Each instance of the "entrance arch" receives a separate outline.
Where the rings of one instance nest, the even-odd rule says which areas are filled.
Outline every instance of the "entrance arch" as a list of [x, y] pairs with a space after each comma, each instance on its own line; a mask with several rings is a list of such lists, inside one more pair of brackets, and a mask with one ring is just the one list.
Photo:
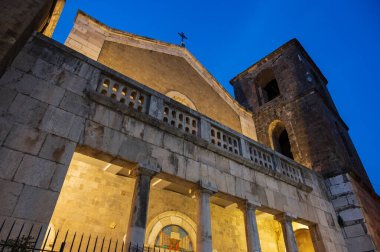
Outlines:
[[180, 212], [176, 211], [167, 211], [160, 214], [151, 220], [147, 226], [146, 231], [146, 239], [145, 243], [150, 247], [154, 247], [157, 237], [161, 230], [166, 227], [171, 225], [178, 226], [185, 230], [189, 236], [195, 251], [196, 251], [196, 224], [191, 218], [184, 214]]

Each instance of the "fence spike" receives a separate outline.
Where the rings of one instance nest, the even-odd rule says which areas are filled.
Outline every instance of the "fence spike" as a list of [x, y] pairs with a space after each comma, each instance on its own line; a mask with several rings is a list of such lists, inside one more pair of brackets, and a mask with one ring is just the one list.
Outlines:
[[87, 244], [86, 248], [86, 252], [88, 251], [89, 244], [91, 239], [91, 234], [90, 234]]
[[51, 250], [50, 251], [52, 252], [53, 251], [58, 237], [60, 232], [60, 230], [58, 229], [55, 237], [54, 238], [53, 244]]
[[80, 242], [79, 246], [78, 251], [79, 252], [81, 247], [82, 242], [84, 233], [82, 233]]
[[116, 240], [115, 248], [115, 252], [117, 252], [118, 240]]
[[94, 252], [96, 251], [97, 242], [98, 238], [98, 236], [96, 236], [96, 238], [93, 251]]
[[65, 236], [64, 240], [61, 244], [59, 251], [59, 252], [63, 252], [63, 251], [65, 247], [66, 241], [69, 231], [70, 230], [67, 230]]
[[124, 246], [124, 241], [123, 239], [121, 250], [121, 252], [123, 252]]
[[16, 239], [16, 243], [15, 241], [16, 245], [17, 246], [19, 239], [24, 228], [25, 222], [22, 224], [22, 226], [18, 235]]
[[50, 227], [47, 234], [46, 238], [43, 245], [42, 251], [46, 250], [45, 249], [46, 244], [49, 237], [51, 231], [51, 227]]
[[71, 252], [76, 238], [76, 233], [75, 231], [73, 238], [70, 248], [70, 252]]
[[111, 244], [112, 240], [112, 238], [110, 238], [109, 247], [108, 248], [108, 252], [110, 251]]
[[32, 250], [34, 252], [35, 249], [37, 245], [37, 243], [39, 239], [40, 235], [42, 231], [43, 225], [41, 225], [36, 239], [33, 247]]
[[103, 250], [104, 243], [105, 239], [105, 235], [102, 240], [101, 250], [100, 251], [102, 252]]
[[4, 219], [2, 224], [0, 228], [0, 234], [5, 224], [6, 219]]

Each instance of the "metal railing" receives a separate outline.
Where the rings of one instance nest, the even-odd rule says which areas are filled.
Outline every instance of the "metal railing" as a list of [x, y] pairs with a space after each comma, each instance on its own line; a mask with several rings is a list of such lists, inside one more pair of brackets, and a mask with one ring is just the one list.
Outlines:
[[[126, 81], [116, 81], [108, 76], [102, 76], [97, 89], [97, 93], [105, 96], [117, 102], [119, 102], [141, 113], [147, 114], [184, 133], [199, 137], [207, 141], [212, 145], [228, 153], [242, 157], [249, 161], [254, 165], [259, 166], [269, 171], [273, 171], [286, 177], [296, 183], [305, 183], [302, 171], [303, 167], [294, 161], [268, 148], [217, 122], [193, 110], [166, 97], [158, 95], [157, 93]], [[208, 125], [205, 127], [201, 127], [201, 121]]]
[[71, 252], [75, 251], [96, 252], [170, 252], [178, 251], [185, 252], [192, 252], [192, 251], [181, 249], [172, 249], [165, 247], [140, 245], [129, 243], [125, 246], [124, 240], [113, 237], [107, 237], [103, 235], [90, 234], [86, 234], [82, 232], [78, 232], [60, 229], [55, 230], [51, 227], [47, 228], [42, 225], [29, 224], [25, 222], [21, 223], [15, 220], [4, 219], [1, 224], [0, 229], [0, 252], [33, 252], [37, 251], [44, 252]]

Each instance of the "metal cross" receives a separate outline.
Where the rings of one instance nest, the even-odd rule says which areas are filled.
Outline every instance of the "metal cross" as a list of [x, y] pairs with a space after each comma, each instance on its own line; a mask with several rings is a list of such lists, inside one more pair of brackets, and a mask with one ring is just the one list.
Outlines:
[[181, 38], [181, 46], [184, 47], [185, 47], [185, 43], [184, 40], [187, 39], [189, 39], [185, 36], [184, 32], [178, 32], [178, 34]]

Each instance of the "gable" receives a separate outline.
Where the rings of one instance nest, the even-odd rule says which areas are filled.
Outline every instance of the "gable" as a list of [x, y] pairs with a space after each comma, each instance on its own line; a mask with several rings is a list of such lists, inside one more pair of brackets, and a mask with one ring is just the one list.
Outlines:
[[110, 41], [104, 41], [98, 59], [99, 62], [161, 93], [166, 94], [172, 91], [180, 92], [192, 101], [199, 112], [239, 132], [242, 132], [239, 116], [231, 107], [183, 57], [171, 55], [165, 53], [137, 47]]

